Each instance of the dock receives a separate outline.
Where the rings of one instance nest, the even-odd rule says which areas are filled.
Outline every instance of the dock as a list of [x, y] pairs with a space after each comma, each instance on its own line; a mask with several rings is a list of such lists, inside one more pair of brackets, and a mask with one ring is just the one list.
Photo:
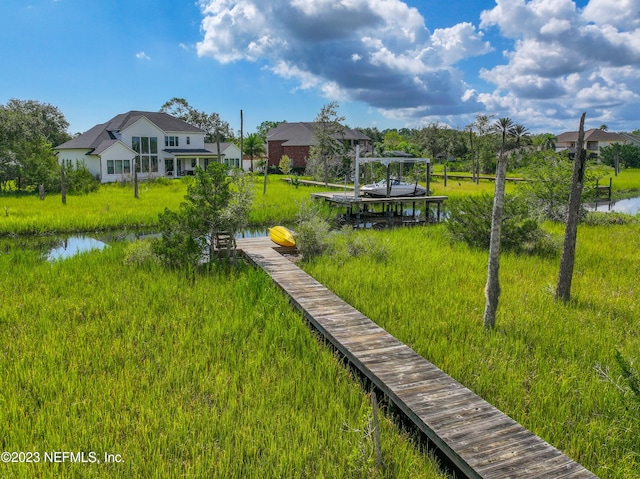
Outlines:
[[406, 416], [467, 478], [498, 479], [540, 478], [557, 479], [598, 479], [595, 475], [488, 403], [394, 337], [310, 276], [281, 254], [284, 250], [265, 238], [237, 239], [237, 248], [256, 266], [263, 269], [303, 315], [305, 319]]
[[[442, 215], [442, 206], [449, 196], [408, 196], [386, 197], [373, 197], [361, 196], [355, 197], [353, 193], [319, 192], [310, 194], [313, 199], [323, 199], [333, 206], [346, 208], [345, 217], [347, 221], [359, 221], [363, 219], [374, 218], [396, 219], [407, 222], [417, 222], [417, 207], [424, 205], [425, 222], [439, 222]], [[404, 216], [404, 206], [410, 206], [412, 213]], [[432, 213], [432, 205], [436, 207]]]

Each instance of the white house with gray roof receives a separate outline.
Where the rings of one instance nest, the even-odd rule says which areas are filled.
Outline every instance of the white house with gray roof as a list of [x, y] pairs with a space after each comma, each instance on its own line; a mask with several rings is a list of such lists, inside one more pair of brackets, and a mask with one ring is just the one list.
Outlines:
[[97, 125], [86, 132], [67, 142], [54, 148], [60, 163], [69, 161], [73, 164], [84, 163], [91, 173], [103, 183], [127, 180], [132, 177], [135, 167], [141, 179], [165, 176], [174, 177], [192, 174], [196, 167], [206, 168], [210, 161], [221, 161], [231, 166], [240, 166], [240, 149], [229, 143], [221, 143], [219, 153], [216, 144], [205, 144], [205, 132], [201, 129], [165, 113], [157, 112], [131, 111], [116, 116], [105, 123]]

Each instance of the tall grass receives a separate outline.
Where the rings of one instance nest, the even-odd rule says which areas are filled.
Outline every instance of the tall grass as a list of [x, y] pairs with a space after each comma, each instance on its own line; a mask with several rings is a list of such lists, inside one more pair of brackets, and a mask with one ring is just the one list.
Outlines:
[[135, 200], [132, 184], [112, 184], [102, 185], [96, 193], [78, 196], [67, 195], [66, 205], [62, 203], [60, 194], [46, 196], [43, 202], [36, 195], [18, 197], [6, 195], [0, 196], [0, 234], [17, 234], [21, 235], [32, 234], [59, 233], [79, 231], [93, 231], [128, 227], [133, 228], [156, 226], [159, 215], [166, 207], [176, 210], [186, 194], [186, 183], [182, 181], [142, 183], [139, 188], [139, 198]]
[[[47, 195], [43, 202], [36, 196], [22, 196], [4, 195], [0, 196], [0, 235], [28, 235], [95, 231], [124, 228], [152, 228], [158, 225], [158, 215], [168, 208], [175, 211], [184, 200], [188, 185], [193, 178], [178, 180], [142, 183], [139, 189], [139, 198], [135, 200], [132, 184], [103, 184], [98, 192], [81, 196], [67, 196], [67, 204], [63, 206], [60, 195]], [[301, 202], [308, 200], [311, 192], [326, 191], [325, 187], [307, 186], [294, 187], [283, 181], [281, 175], [270, 175], [268, 179], [267, 192], [263, 195], [263, 177], [253, 176], [255, 197], [249, 220], [251, 226], [262, 226], [295, 221]]]
[[[627, 358], [640, 361], [640, 317], [637, 272], [640, 267], [640, 226], [632, 225], [612, 227], [580, 227], [572, 302], [568, 305], [556, 302], [553, 295], [560, 258], [504, 255], [501, 261], [501, 295], [496, 330], [486, 333], [482, 327], [487, 254], [450, 241], [442, 226], [388, 231], [363, 231], [358, 233], [386, 242], [390, 254], [385, 262], [366, 257], [325, 257], [309, 262], [305, 267], [312, 275], [387, 330], [485, 399], [603, 478], [640, 478], [640, 423], [636, 410], [612, 383], [603, 381], [598, 371], [603, 368], [615, 376], [617, 349]], [[557, 236], [563, 232], [557, 227], [550, 227]]]
[[[183, 275], [152, 266], [126, 266], [122, 245], [49, 264], [29, 252], [19, 251], [0, 256], [0, 441], [3, 451], [40, 452], [39, 464], [0, 464], [0, 476], [15, 478], [67, 478], [88, 477], [137, 478], [190, 477], [224, 478], [375, 477], [443, 477], [432, 460], [388, 419], [382, 421], [382, 447], [386, 469], [375, 469], [371, 441], [366, 434], [372, 407], [363, 389], [331, 352], [321, 345], [264, 273], [245, 267], [186, 281]], [[121, 455], [122, 463], [45, 463], [43, 453], [55, 451], [94, 453], [103, 462], [105, 453]]]
[[[177, 180], [142, 183], [140, 187], [139, 199], [134, 198], [132, 184], [112, 184], [102, 185], [98, 192], [82, 196], [68, 196], [66, 205], [62, 204], [60, 195], [48, 195], [44, 201], [40, 201], [37, 196], [0, 195], [0, 235], [27, 235], [95, 231], [111, 229], [154, 227], [158, 225], [158, 216], [166, 208], [177, 210], [185, 195], [188, 184], [193, 178]], [[268, 226], [281, 223], [291, 223], [296, 220], [301, 202], [308, 201], [311, 193], [328, 190], [321, 186], [292, 186], [283, 180], [283, 175], [268, 175], [266, 194], [263, 194], [263, 177], [256, 175], [253, 179], [255, 196], [249, 220], [251, 226]], [[443, 179], [434, 178], [430, 186], [434, 195], [444, 195], [452, 198], [484, 193], [493, 194], [494, 182], [482, 180], [478, 185], [468, 180], [449, 180], [445, 187]], [[640, 191], [640, 170], [624, 170], [613, 180], [614, 196], [629, 196], [630, 192]], [[515, 184], [507, 183], [507, 192], [513, 191]], [[603, 178], [600, 184], [605, 184], [609, 179]], [[335, 214], [336, 208], [331, 213], [327, 207], [327, 214]]]

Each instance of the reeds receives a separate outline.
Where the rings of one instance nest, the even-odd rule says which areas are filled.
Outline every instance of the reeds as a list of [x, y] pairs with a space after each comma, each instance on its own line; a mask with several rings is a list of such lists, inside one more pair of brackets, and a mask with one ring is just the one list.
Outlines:
[[[224, 270], [189, 281], [180, 273], [169, 272], [154, 265], [126, 265], [122, 244], [51, 264], [43, 261], [34, 253], [18, 251], [0, 256], [0, 366], [2, 386], [0, 393], [0, 440], [4, 451], [28, 451], [40, 453], [40, 463], [2, 463], [3, 475], [14, 478], [83, 477], [141, 478], [188, 477], [237, 478], [359, 477], [443, 477], [431, 459], [388, 419], [381, 420], [383, 458], [387, 468], [376, 469], [370, 439], [362, 433], [371, 412], [370, 403], [360, 384], [313, 334], [265, 274], [248, 267]], [[44, 463], [44, 453], [58, 451], [96, 453], [101, 463]], [[105, 453], [121, 458], [121, 462], [105, 463]]]
[[[640, 359], [640, 293], [636, 274], [640, 266], [640, 225], [607, 227], [580, 227], [572, 303], [565, 305], [554, 300], [559, 258], [504, 254], [501, 263], [501, 294], [496, 330], [487, 333], [482, 327], [487, 254], [451, 241], [442, 226], [382, 231], [362, 231], [358, 233], [386, 243], [389, 254], [384, 262], [365, 257], [342, 257], [340, 263], [328, 256], [306, 263], [305, 270], [401, 340], [485, 399], [603, 478], [634, 478], [640, 476], [640, 422], [637, 415], [638, 409], [612, 383], [603, 381], [598, 368], [616, 369], [615, 353], [618, 349], [623, 356], [636, 361]], [[559, 226], [550, 226], [551, 232], [561, 235]]]

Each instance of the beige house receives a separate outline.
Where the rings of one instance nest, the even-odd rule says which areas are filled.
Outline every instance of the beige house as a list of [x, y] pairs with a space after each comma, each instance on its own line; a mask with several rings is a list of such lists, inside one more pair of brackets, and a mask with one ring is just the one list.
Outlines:
[[[599, 157], [600, 149], [604, 147], [609, 146], [615, 143], [622, 144], [628, 144], [632, 143], [629, 137], [634, 135], [612, 133], [596, 128], [585, 131], [584, 142], [584, 146], [587, 152], [587, 157]], [[564, 132], [557, 137], [556, 146], [556, 151], [562, 151], [569, 150], [570, 153], [575, 153], [578, 139], [578, 131]]]

